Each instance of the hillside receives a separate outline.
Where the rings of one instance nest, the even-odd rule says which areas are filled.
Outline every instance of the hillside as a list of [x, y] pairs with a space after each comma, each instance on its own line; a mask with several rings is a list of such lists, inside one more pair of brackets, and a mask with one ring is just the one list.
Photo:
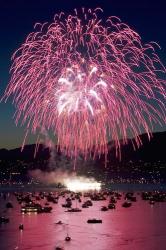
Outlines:
[[[162, 161], [166, 162], [166, 132], [161, 132], [157, 133], [154, 133], [153, 136], [149, 142], [147, 135], [144, 134], [140, 136], [143, 143], [143, 145], [139, 148], [135, 150], [133, 148], [132, 143], [133, 139], [129, 139], [127, 145], [121, 145], [121, 162], [126, 162], [131, 161], [136, 162], [141, 160], [142, 161], [150, 162], [157, 161]], [[35, 145], [34, 144], [30, 145], [26, 145], [21, 153], [21, 148], [18, 148], [10, 150], [4, 149], [0, 149], [0, 160], [16, 160], [33, 161], [41, 159], [46, 160], [50, 159], [50, 150], [42, 145], [39, 146], [39, 149], [35, 159], [34, 158]], [[110, 148], [108, 156], [108, 161], [115, 163], [119, 162], [119, 159], [116, 158], [115, 149], [110, 146]], [[63, 158], [63, 157], [60, 152], [59, 152], [54, 155], [54, 157], [59, 159]], [[104, 161], [104, 156], [100, 156], [102, 157], [100, 159], [96, 158], [96, 163], [100, 163]], [[109, 145], [112, 145], [112, 142], [109, 142]]]

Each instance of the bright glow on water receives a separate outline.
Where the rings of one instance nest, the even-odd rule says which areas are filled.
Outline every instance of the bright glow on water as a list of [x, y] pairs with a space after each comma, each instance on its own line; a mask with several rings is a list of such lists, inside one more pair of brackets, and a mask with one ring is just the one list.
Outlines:
[[99, 191], [101, 188], [101, 183], [93, 181], [86, 182], [81, 180], [68, 180], [67, 182], [66, 180], [66, 185], [68, 190], [73, 191], [80, 191], [95, 190]]

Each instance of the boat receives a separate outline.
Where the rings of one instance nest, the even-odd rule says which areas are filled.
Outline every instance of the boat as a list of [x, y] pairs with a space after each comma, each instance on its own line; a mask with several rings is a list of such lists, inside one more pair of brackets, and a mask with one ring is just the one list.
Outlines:
[[39, 208], [37, 212], [40, 213], [50, 213], [52, 209], [52, 207], [48, 206], [50, 207], [47, 206], [45, 207], [41, 207], [40, 210]]
[[89, 208], [89, 206], [85, 203], [83, 203], [82, 206], [82, 208]]
[[108, 211], [108, 208], [106, 206], [102, 206], [101, 209], [101, 211]]
[[0, 224], [5, 223], [3, 224], [9, 223], [9, 219], [10, 218], [0, 217]]
[[64, 224], [61, 222], [63, 221], [59, 221], [54, 224], [60, 225]]
[[70, 208], [72, 209], [68, 209], [67, 212], [81, 212], [82, 210], [78, 208]]
[[70, 201], [68, 201], [64, 204], [62, 204], [62, 207], [69, 208], [71, 208], [72, 204], [72, 202]]
[[131, 206], [133, 204], [129, 201], [125, 201], [122, 205], [122, 207], [123, 207], [127, 208]]
[[109, 203], [108, 208], [109, 209], [115, 209], [116, 208], [114, 203]]
[[25, 204], [25, 205], [21, 207], [21, 212], [24, 213], [32, 213], [30, 212], [35, 213], [50, 213], [52, 209], [52, 208], [51, 206], [47, 206], [43, 207], [39, 204], [31, 203], [27, 204]]
[[65, 236], [65, 241], [70, 241], [71, 239], [71, 237], [67, 234], [66, 238]]
[[133, 192], [128, 192], [127, 194], [126, 192], [125, 199], [129, 200], [133, 202], [136, 202], [137, 201], [136, 196], [135, 197]]
[[23, 230], [24, 228], [23, 224], [20, 224], [19, 226], [19, 230]]
[[117, 199], [120, 200], [122, 196], [120, 193], [117, 192], [114, 194]]
[[88, 200], [83, 203], [88, 206], [88, 207], [93, 205], [92, 201], [90, 200]]
[[130, 201], [134, 202], [138, 201], [137, 200], [135, 196], [131, 196], [130, 199]]
[[102, 223], [102, 221], [103, 220], [94, 218], [93, 219], [89, 219], [88, 218], [87, 223]]
[[110, 199], [110, 203], [117, 203], [117, 199], [116, 201], [115, 197], [111, 197]]
[[66, 202], [71, 202], [71, 198], [67, 197], [69, 198], [66, 198]]
[[52, 203], [57, 204], [58, 202], [58, 198], [56, 197], [54, 197], [50, 195], [47, 196], [47, 201], [50, 202], [54, 202]]
[[6, 208], [13, 208], [13, 204], [11, 202], [7, 202], [6, 204]]
[[33, 213], [37, 213], [39, 211], [39, 207], [35, 206], [35, 204], [25, 204], [25, 205], [21, 207], [21, 212], [24, 213], [31, 213], [32, 212]]
[[103, 196], [101, 195], [93, 195], [92, 197], [91, 195], [91, 200], [94, 201], [102, 201], [107, 199]]

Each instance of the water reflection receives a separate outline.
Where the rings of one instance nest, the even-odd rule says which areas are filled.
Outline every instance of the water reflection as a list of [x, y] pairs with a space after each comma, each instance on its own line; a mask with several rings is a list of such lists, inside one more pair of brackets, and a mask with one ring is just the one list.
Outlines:
[[[20, 207], [14, 195], [11, 195], [4, 201], [1, 196], [0, 203], [0, 207], [1, 215], [4, 215], [10, 218], [10, 223], [0, 225], [0, 249], [3, 250], [19, 249], [24, 250], [42, 250], [50, 250], [54, 249], [58, 246], [64, 249], [73, 250], [89, 250], [93, 249], [98, 250], [130, 250], [165, 250], [166, 239], [165, 235], [166, 229], [165, 216], [166, 206], [166, 202], [159, 202], [151, 205], [146, 201], [142, 201], [141, 197], [137, 193], [137, 202], [133, 202], [132, 206], [128, 208], [122, 208], [123, 198], [116, 203], [116, 209], [109, 210], [105, 212], [101, 212], [101, 206], [108, 206], [108, 199], [103, 201], [93, 201], [94, 205], [88, 208], [82, 209], [81, 206], [82, 203], [77, 203], [77, 206], [81, 208], [83, 212], [77, 213], [73, 213], [65, 212], [67, 208], [62, 208], [61, 204], [64, 204], [64, 198], [60, 197], [58, 204], [52, 204], [53, 209], [51, 213], [44, 213], [38, 214], [34, 213], [22, 214], [20, 212]], [[93, 218], [101, 218], [103, 222], [102, 224], [88, 224], [86, 219]], [[10, 199], [14, 207], [13, 209], [6, 209], [5, 204]], [[67, 234], [72, 238], [69, 242], [64, 241]], [[19, 224], [24, 224], [24, 230], [19, 230]], [[62, 224], [55, 224], [59, 221], [62, 221]], [[82, 202], [87, 199], [88, 198], [82, 198]]]

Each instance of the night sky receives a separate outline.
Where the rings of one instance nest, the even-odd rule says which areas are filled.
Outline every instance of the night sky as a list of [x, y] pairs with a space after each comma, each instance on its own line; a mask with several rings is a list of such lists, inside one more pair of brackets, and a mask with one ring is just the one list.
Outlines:
[[[0, 96], [2, 96], [10, 78], [9, 70], [11, 62], [11, 55], [24, 41], [27, 35], [33, 31], [33, 27], [36, 22], [51, 22], [55, 14], [61, 11], [71, 13], [74, 8], [87, 7], [94, 8], [99, 7], [103, 8], [105, 17], [113, 15], [120, 17], [121, 20], [126, 23], [137, 32], [139, 33], [142, 38], [143, 42], [155, 41], [162, 47], [157, 52], [163, 62], [166, 66], [166, 0], [147, 1], [137, 0], [120, 0], [90, 0], [86, 1], [80, 0], [32, 0], [5, 0], [0, 2]], [[25, 131], [24, 128], [16, 127], [13, 118], [15, 109], [11, 102], [11, 97], [8, 102], [0, 104], [0, 148], [12, 148], [19, 147], [22, 143]], [[153, 131], [166, 131], [166, 125], [162, 127], [162, 128], [156, 125]], [[26, 143], [31, 143], [35, 142], [35, 136], [30, 136]]]

